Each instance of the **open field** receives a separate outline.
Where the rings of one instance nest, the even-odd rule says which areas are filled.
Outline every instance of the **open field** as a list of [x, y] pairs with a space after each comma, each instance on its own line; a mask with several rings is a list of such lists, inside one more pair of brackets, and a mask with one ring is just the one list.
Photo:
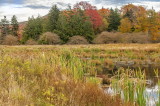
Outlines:
[[[132, 96], [127, 97], [125, 102], [121, 100], [120, 96], [111, 96], [105, 92], [99, 85], [105, 84], [108, 85], [117, 83], [116, 78], [110, 81], [115, 73], [123, 67], [125, 72], [124, 73], [128, 72], [128, 68], [135, 70], [139, 69], [146, 70], [146, 77], [153, 77], [149, 75], [154, 73], [154, 69], [156, 70], [160, 69], [160, 44], [110, 44], [106, 45], [74, 45], [52, 46], [0, 46], [0, 99], [0, 104], [5, 105], [36, 105], [53, 106], [51, 105], [60, 106], [106, 106], [133, 105], [132, 103], [142, 106], [146, 104], [144, 99], [142, 95], [141, 95], [144, 91], [140, 89], [142, 93], [138, 93], [142, 97], [136, 100], [129, 98], [133, 96], [133, 89], [128, 89], [132, 92]], [[139, 81], [145, 80], [142, 73], [136, 75]], [[128, 81], [127, 84], [132, 84], [132, 80], [129, 79], [132, 77], [125, 77]], [[119, 77], [118, 77], [121, 81], [124, 77]], [[138, 85], [134, 88], [139, 90]], [[127, 93], [131, 93], [125, 90], [123, 90]], [[142, 102], [138, 102], [141, 100]], [[125, 75], [129, 76], [128, 74]]]

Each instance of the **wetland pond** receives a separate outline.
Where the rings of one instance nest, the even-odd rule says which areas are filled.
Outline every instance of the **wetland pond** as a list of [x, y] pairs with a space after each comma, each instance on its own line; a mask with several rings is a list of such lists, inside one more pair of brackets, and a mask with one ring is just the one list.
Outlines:
[[[112, 82], [111, 83], [110, 87], [106, 88], [105, 91], [110, 94], [112, 95], [116, 95], [119, 94], [121, 98], [125, 101], [130, 101], [132, 98], [132, 96], [134, 96], [133, 98], [136, 99], [132, 101], [134, 102], [138, 99], [137, 98], [138, 95], [140, 96], [140, 90], [142, 94], [143, 93], [143, 97], [141, 94], [141, 97], [139, 98], [143, 98], [145, 102], [143, 105], [143, 103], [139, 106], [159, 106], [160, 104], [158, 104], [160, 101], [160, 77], [159, 79], [160, 71], [160, 67], [159, 63], [145, 64], [142, 65], [138, 67], [134, 67], [131, 65], [130, 64], [130, 68], [128, 64], [122, 64], [122, 62], [120, 62], [116, 64], [114, 68], [114, 72], [120, 68], [122, 68], [124, 71], [121, 73], [123, 74], [124, 72], [125, 71], [128, 70], [128, 74], [127, 72], [125, 77], [125, 75], [122, 75], [119, 74], [119, 76], [123, 76], [123, 78], [118, 78], [118, 80], [116, 83], [116, 88], [115, 86], [115, 82], [110, 81]], [[131, 73], [135, 71], [136, 69], [139, 74], [138, 70], [139, 72], [140, 70], [140, 74], [135, 76], [132, 74]], [[144, 83], [140, 83], [140, 86], [136, 85], [140, 80], [145, 80], [145, 85]], [[114, 75], [112, 75], [111, 79], [111, 81], [113, 76], [114, 78]], [[128, 81], [123, 81], [125, 80], [130, 80]], [[139, 78], [141, 79], [137, 79], [137, 77]], [[133, 79], [135, 80], [137, 81], [133, 81]], [[125, 82], [126, 84], [126, 85], [124, 84]], [[135, 86], [132, 85], [136, 84], [135, 85]], [[131, 84], [132, 86], [129, 85]], [[138, 91], [139, 94], [137, 93]], [[127, 92], [127, 97], [126, 95]], [[122, 83], [120, 84], [118, 83]], [[123, 86], [122, 84], [123, 83]], [[130, 88], [131, 87], [133, 88]], [[138, 87], [138, 90], [137, 89]], [[135, 94], [132, 94], [133, 93]]]

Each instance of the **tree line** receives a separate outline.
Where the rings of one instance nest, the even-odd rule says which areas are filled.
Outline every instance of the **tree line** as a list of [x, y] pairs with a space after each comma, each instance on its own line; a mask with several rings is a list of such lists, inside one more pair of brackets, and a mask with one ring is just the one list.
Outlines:
[[19, 24], [17, 20], [17, 18], [14, 14], [13, 17], [12, 16], [11, 21], [8, 21], [5, 15], [3, 19], [1, 19], [0, 24], [1, 34], [0, 32], [1, 36], [5, 36], [9, 34], [11, 34], [15, 36], [18, 36], [18, 32]]
[[[63, 43], [65, 43], [72, 37], [77, 35], [82, 36], [88, 40], [91, 43], [93, 39], [94, 39], [96, 35], [104, 31], [113, 32], [129, 33], [138, 32], [147, 32], [146, 36], [150, 36], [151, 38], [155, 40], [159, 37], [160, 23], [160, 13], [155, 11], [154, 9], [146, 9], [145, 7], [141, 6], [137, 6], [132, 4], [128, 4], [121, 7], [121, 9], [115, 8], [116, 9], [110, 8], [112, 9], [105, 8], [97, 9], [97, 7], [92, 5], [87, 2], [80, 2], [75, 4], [72, 9], [70, 6], [68, 8], [64, 10], [60, 10], [56, 5], [53, 5], [48, 14], [46, 17], [30, 17], [23, 31], [23, 36], [21, 40], [22, 43], [25, 43], [27, 40], [32, 39], [36, 41], [38, 41], [40, 37], [43, 33], [47, 32], [51, 32], [56, 34], [59, 36]], [[12, 26], [11, 30], [7, 27], [9, 26], [6, 17], [5, 18], [1, 20], [1, 26], [3, 26], [3, 30], [1, 34], [12, 34], [16, 36], [18, 35], [18, 23], [15, 16], [14, 15], [11, 21], [11, 26]]]

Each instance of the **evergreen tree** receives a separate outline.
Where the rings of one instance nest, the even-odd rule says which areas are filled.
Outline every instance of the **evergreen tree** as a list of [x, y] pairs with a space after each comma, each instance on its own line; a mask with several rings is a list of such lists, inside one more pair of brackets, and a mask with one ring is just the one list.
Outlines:
[[1, 36], [3, 37], [9, 34], [10, 32], [9, 26], [9, 22], [6, 17], [5, 15], [3, 20], [2, 18], [0, 23], [1, 29]]
[[17, 18], [14, 14], [11, 20], [12, 29], [12, 33], [14, 36], [18, 36], [18, 30], [19, 26], [18, 23]]
[[28, 22], [24, 30], [23, 36], [24, 34], [23, 39], [24, 42], [28, 40], [29, 39], [31, 39], [38, 40], [40, 35], [42, 34], [43, 29], [42, 25], [42, 21], [41, 17], [36, 17], [38, 18], [31, 17], [33, 18], [29, 18]]
[[48, 18], [48, 22], [47, 31], [53, 32], [52, 31], [56, 30], [56, 28], [57, 22], [59, 17], [60, 11], [56, 5], [52, 6], [51, 10], [49, 12]]
[[66, 16], [62, 14], [60, 14], [60, 16], [57, 22], [57, 27], [56, 25], [57, 30], [54, 30], [55, 34], [56, 32], [64, 42], [67, 42], [69, 38], [70, 34], [69, 23], [67, 19], [67, 16]]
[[110, 9], [110, 14], [108, 18], [109, 23], [108, 30], [109, 31], [115, 31], [113, 30], [117, 31], [118, 29], [119, 24], [120, 26], [120, 20], [121, 20], [119, 11], [117, 10], [119, 9], [112, 10], [114, 9]]
[[71, 11], [70, 12], [68, 15], [70, 16], [66, 16], [62, 14], [61, 13], [59, 20], [58, 19], [57, 29], [60, 34], [61, 38], [62, 39], [66, 42], [70, 36], [71, 37], [77, 35], [83, 36], [89, 41], [91, 41], [92, 40], [94, 36], [94, 32], [91, 22], [90, 22], [88, 17], [85, 16], [84, 11], [78, 10], [80, 11], [75, 12]]

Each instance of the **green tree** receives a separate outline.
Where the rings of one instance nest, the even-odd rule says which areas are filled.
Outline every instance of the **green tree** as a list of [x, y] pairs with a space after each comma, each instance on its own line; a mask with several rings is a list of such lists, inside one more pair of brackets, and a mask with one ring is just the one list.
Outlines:
[[25, 28], [24, 27], [24, 31], [23, 36], [24, 34], [23, 38], [23, 42], [24, 42], [30, 39], [38, 40], [40, 35], [42, 34], [43, 30], [42, 21], [41, 17], [38, 16], [37, 18], [31, 17], [33, 18], [29, 18], [28, 22]]
[[11, 20], [12, 29], [11, 32], [14, 36], [18, 36], [18, 32], [19, 26], [17, 19], [17, 18], [14, 14]]
[[117, 31], [120, 24], [120, 19], [121, 21], [119, 10], [118, 9], [112, 10], [114, 9], [110, 9], [110, 14], [108, 18], [109, 23], [108, 30], [109, 31], [115, 31], [113, 30]]
[[57, 27], [56, 25], [57, 29], [53, 31], [56, 33], [57, 33], [64, 42], [67, 42], [69, 38], [71, 33], [70, 34], [69, 23], [67, 18], [68, 17], [62, 14], [60, 14], [60, 16], [57, 22]]
[[50, 11], [49, 10], [48, 20], [47, 31], [53, 32], [52, 31], [56, 30], [57, 22], [59, 18], [60, 11], [57, 6], [58, 5], [53, 5]]
[[1, 36], [3, 37], [9, 34], [10, 32], [9, 25], [10, 25], [8, 20], [7, 19], [5, 15], [3, 20], [2, 18], [0, 23], [1, 29]]
[[70, 36], [71, 37], [77, 35], [83, 36], [89, 41], [91, 41], [92, 40], [94, 36], [94, 32], [91, 22], [90, 22], [88, 17], [85, 16], [84, 11], [78, 10], [80, 11], [74, 12], [75, 11], [70, 11], [68, 15], [70, 16], [66, 16], [63, 14], [61, 14], [57, 24], [57, 29], [60, 34], [59, 35], [61, 36], [61, 40], [62, 39], [66, 42]]

